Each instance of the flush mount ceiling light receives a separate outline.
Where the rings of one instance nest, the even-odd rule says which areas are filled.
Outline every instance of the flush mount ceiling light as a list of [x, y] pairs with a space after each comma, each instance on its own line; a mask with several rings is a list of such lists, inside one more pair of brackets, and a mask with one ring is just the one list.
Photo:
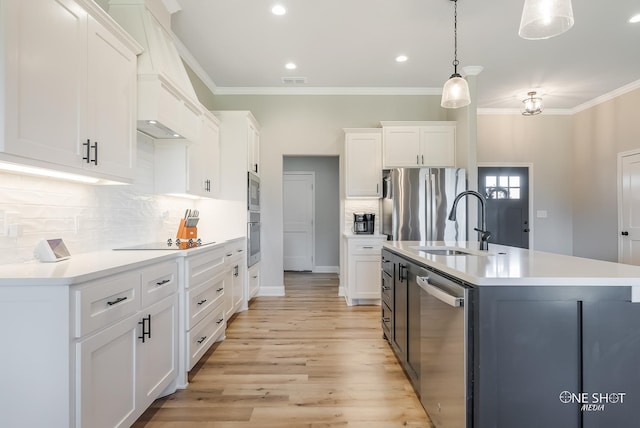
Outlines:
[[523, 106], [522, 107], [522, 115], [527, 116], [531, 116], [536, 115], [541, 113], [543, 109], [542, 100], [540, 97], [536, 96], [538, 92], [534, 91], [530, 91], [527, 95], [529, 96], [522, 101]]
[[468, 84], [457, 71], [457, 67], [459, 63], [457, 59], [457, 0], [449, 0], [454, 2], [454, 61], [453, 59], [454, 72], [444, 86], [442, 95], [441, 104], [442, 108], [457, 108], [466, 106], [470, 104], [470, 96]]
[[279, 4], [278, 5], [274, 5], [271, 10], [271, 11], [274, 15], [281, 16], [286, 14], [287, 13], [287, 9], [283, 6]]
[[519, 31], [520, 37], [531, 40], [547, 39], [562, 34], [571, 28], [574, 23], [571, 0], [525, 0]]

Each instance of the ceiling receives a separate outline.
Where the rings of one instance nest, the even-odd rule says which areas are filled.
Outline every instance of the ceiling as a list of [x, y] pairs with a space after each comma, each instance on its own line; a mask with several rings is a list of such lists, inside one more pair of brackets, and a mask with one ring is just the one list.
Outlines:
[[[180, 10], [172, 15], [172, 29], [213, 83], [216, 93], [407, 93], [427, 94], [440, 93], [442, 86], [453, 71], [453, 2], [446, 0], [177, 0]], [[460, 67], [483, 66], [477, 78], [477, 106], [484, 109], [519, 109], [522, 99], [530, 89], [541, 88], [546, 109], [575, 110], [597, 98], [623, 87], [640, 87], [640, 23], [632, 24], [627, 21], [632, 15], [640, 13], [640, 3], [636, 0], [573, 0], [575, 24], [568, 32], [550, 39], [534, 41], [521, 39], [517, 33], [524, 0], [458, 0], [458, 56]], [[285, 16], [274, 16], [270, 9], [277, 2], [289, 9]], [[307, 84], [282, 84], [282, 77], [305, 77]], [[284, 66], [289, 61], [297, 63], [297, 70], [287, 70]], [[408, 61], [399, 64], [394, 59], [401, 54], [408, 56]]]

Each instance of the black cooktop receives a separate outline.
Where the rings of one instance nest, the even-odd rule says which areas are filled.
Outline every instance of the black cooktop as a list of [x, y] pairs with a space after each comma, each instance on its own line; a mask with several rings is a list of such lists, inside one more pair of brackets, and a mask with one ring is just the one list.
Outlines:
[[183, 250], [201, 247], [213, 244], [216, 242], [202, 242], [201, 239], [193, 240], [183, 240], [175, 239], [177, 240], [168, 239], [167, 241], [161, 242], [154, 242], [113, 249], [118, 251], [123, 250]]

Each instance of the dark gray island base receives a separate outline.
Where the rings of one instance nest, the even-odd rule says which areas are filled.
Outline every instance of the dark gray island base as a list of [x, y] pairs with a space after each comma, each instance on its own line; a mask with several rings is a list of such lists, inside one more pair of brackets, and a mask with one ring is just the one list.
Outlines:
[[384, 334], [405, 370], [436, 428], [623, 428], [640, 426], [640, 303], [632, 303], [632, 287], [637, 285], [637, 280], [627, 286], [616, 284], [590, 285], [520, 285], [516, 277], [513, 285], [477, 285], [459, 278], [448, 269], [439, 270], [436, 258], [430, 258], [425, 262], [385, 245], [382, 254], [382, 325]]

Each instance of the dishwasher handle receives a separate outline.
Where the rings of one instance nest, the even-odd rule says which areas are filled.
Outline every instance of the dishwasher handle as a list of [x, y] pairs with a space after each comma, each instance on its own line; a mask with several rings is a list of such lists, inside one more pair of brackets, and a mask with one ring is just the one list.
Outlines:
[[425, 277], [416, 276], [416, 281], [420, 288], [434, 297], [443, 302], [453, 307], [462, 307], [464, 303], [464, 297], [460, 297], [452, 295], [441, 289], [429, 283], [429, 279], [426, 275]]

